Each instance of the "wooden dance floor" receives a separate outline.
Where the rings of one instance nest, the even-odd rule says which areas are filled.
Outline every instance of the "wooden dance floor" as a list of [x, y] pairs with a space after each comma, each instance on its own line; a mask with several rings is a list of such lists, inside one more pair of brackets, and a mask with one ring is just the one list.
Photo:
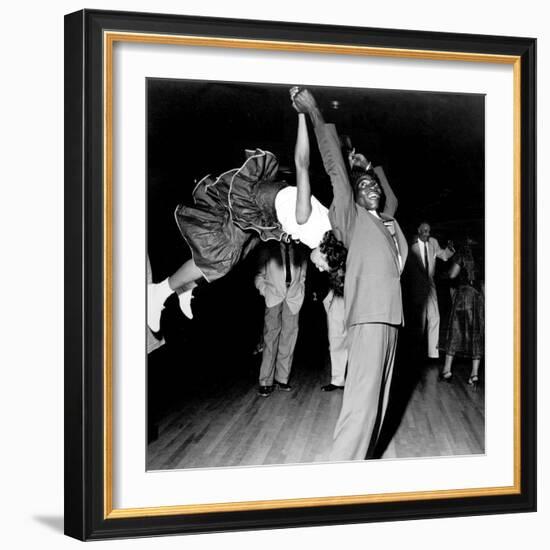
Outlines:
[[[313, 367], [296, 356], [291, 379], [292, 392], [275, 391], [268, 399], [257, 395], [257, 365], [246, 368], [237, 379], [227, 378], [215, 384], [210, 381], [182, 390], [182, 396], [157, 420], [158, 437], [148, 445], [148, 470], [154, 470], [320, 462], [327, 461], [331, 447], [333, 430], [341, 407], [342, 391], [322, 392], [319, 387], [329, 382], [329, 365]], [[383, 433], [384, 444], [380, 450], [381, 459], [479, 454], [485, 452], [484, 385], [475, 391], [467, 385], [470, 363], [455, 360], [453, 383], [438, 382], [438, 366], [422, 364], [418, 367], [402, 362], [396, 368], [392, 399]]]

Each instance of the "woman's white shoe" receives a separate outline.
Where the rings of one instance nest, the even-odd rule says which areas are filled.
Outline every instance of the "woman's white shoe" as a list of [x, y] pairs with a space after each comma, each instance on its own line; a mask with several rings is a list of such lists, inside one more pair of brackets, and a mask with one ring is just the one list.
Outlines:
[[193, 317], [193, 313], [191, 307], [191, 301], [193, 297], [192, 294], [192, 289], [181, 293], [178, 297], [180, 308], [183, 313], [187, 318], [192, 319]]
[[165, 280], [157, 284], [147, 284], [147, 323], [150, 329], [154, 332], [158, 332], [160, 329], [160, 320], [162, 311], [164, 308], [164, 303], [173, 291], [170, 288], [168, 284], [168, 279]]

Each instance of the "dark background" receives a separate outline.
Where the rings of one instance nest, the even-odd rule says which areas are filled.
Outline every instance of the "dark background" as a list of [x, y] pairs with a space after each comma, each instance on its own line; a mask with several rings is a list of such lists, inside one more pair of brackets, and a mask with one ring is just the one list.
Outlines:
[[[483, 245], [484, 223], [484, 95], [471, 94], [320, 87], [310, 86], [327, 121], [336, 123], [339, 133], [349, 135], [355, 148], [376, 165], [382, 165], [400, 203], [396, 216], [407, 237], [413, 237], [419, 223], [427, 219], [442, 247], [451, 238], [457, 246], [469, 233]], [[155, 282], [162, 281], [191, 256], [174, 220], [174, 210], [179, 203], [191, 203], [194, 184], [208, 173], [215, 175], [243, 164], [245, 147], [266, 149], [277, 155], [285, 180], [293, 181], [293, 154], [298, 118], [289, 101], [289, 88], [293, 85], [249, 84], [206, 81], [147, 79], [147, 106], [148, 250]], [[163, 316], [162, 326], [168, 343], [152, 360], [161, 362], [193, 385], [204, 377], [232, 376], [237, 368], [250, 369], [250, 353], [261, 336], [263, 324], [263, 302], [253, 285], [254, 259], [254, 254], [223, 279], [200, 287], [195, 293], [193, 322], [187, 322], [180, 313], [175, 299], [170, 300]], [[311, 265], [308, 276], [308, 297], [301, 314], [301, 331], [296, 353], [306, 355], [311, 327], [324, 331], [317, 319], [325, 317], [321, 305], [309, 299], [320, 281]], [[328, 207], [332, 198], [330, 182], [323, 169], [313, 130], [310, 126], [312, 192]], [[439, 302], [443, 322], [449, 294], [443, 294]], [[316, 334], [316, 345], [327, 336]]]
[[[339, 132], [351, 136], [354, 146], [376, 165], [382, 165], [399, 200], [398, 219], [407, 235], [413, 234], [420, 220], [428, 219], [436, 236], [460, 239], [465, 228], [464, 223], [481, 239], [484, 214], [484, 95], [470, 94], [317, 87], [311, 87], [327, 122], [336, 122]], [[183, 80], [148, 79], [147, 83], [148, 99], [148, 137], [147, 148], [149, 253], [155, 280], [160, 280], [173, 271], [188, 254], [174, 222], [173, 213], [178, 202], [190, 202], [194, 184], [208, 173], [216, 174], [238, 166], [244, 161], [244, 149], [256, 147], [272, 151], [279, 159], [282, 169], [293, 170], [293, 153], [296, 134], [297, 116], [290, 104], [288, 91], [291, 85], [242, 84]], [[330, 183], [322, 167], [313, 132], [310, 126], [312, 192], [328, 207], [332, 197]], [[331, 108], [334, 100], [339, 101], [339, 109]]]

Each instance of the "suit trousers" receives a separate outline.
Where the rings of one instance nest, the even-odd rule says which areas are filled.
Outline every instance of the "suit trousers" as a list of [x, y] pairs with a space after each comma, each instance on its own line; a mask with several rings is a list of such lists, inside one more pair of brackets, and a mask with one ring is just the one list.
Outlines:
[[334, 296], [331, 291], [325, 299], [323, 303], [327, 314], [327, 324], [331, 365], [331, 384], [338, 386], [344, 386], [346, 369], [348, 354], [346, 343], [346, 336], [345, 315], [344, 298], [339, 296]]
[[287, 383], [290, 375], [298, 331], [299, 312], [293, 314], [285, 301], [274, 306], [265, 308], [264, 325], [264, 347], [259, 377], [259, 384], [263, 386], [271, 386], [275, 380], [282, 383]]
[[437, 295], [435, 284], [432, 281], [421, 296], [415, 296], [411, 304], [411, 314], [409, 320], [410, 324], [408, 328], [412, 329], [414, 336], [420, 349], [425, 353], [425, 346], [427, 341], [427, 352], [429, 358], [437, 359], [440, 356], [438, 348], [439, 344], [440, 317], [439, 313]]
[[348, 367], [341, 411], [335, 428], [333, 445], [330, 461], [361, 460], [367, 458], [367, 451], [376, 444], [384, 418], [387, 406], [393, 371], [398, 333], [398, 326], [378, 323], [367, 323], [351, 326], [348, 330]]
[[439, 342], [440, 317], [438, 307], [437, 293], [436, 290], [435, 285], [432, 284], [427, 299], [425, 310], [426, 328], [428, 344], [428, 357], [435, 359], [439, 358], [438, 346]]

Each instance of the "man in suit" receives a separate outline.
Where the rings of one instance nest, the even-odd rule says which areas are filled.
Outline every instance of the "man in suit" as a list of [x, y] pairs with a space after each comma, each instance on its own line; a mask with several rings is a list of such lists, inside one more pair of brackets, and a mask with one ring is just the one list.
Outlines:
[[288, 381], [290, 376], [295, 346], [298, 334], [299, 314], [304, 298], [307, 259], [298, 246], [291, 243], [277, 242], [266, 245], [261, 256], [260, 269], [255, 280], [256, 287], [265, 299], [264, 332], [264, 346], [259, 377], [259, 396], [268, 397], [275, 388], [284, 391], [292, 391]]
[[339, 295], [331, 288], [323, 301], [323, 303], [327, 316], [327, 327], [331, 365], [331, 378], [330, 383], [321, 387], [321, 391], [328, 392], [344, 388], [347, 362], [346, 330], [344, 301], [343, 296]]
[[347, 250], [333, 229], [331, 232], [325, 235], [319, 249], [327, 261], [323, 263], [321, 258], [314, 264], [320, 272], [324, 272], [329, 276], [323, 279], [328, 288], [322, 303], [326, 313], [326, 324], [329, 346], [331, 378], [330, 383], [322, 386], [320, 391], [327, 392], [344, 389], [348, 352], [347, 354], [345, 311], [343, 294], [344, 290], [345, 269]]
[[[336, 425], [331, 460], [360, 460], [371, 457], [384, 419], [392, 376], [399, 327], [403, 322], [400, 276], [408, 253], [407, 242], [396, 220], [380, 208], [383, 197], [382, 186], [392, 192], [381, 168], [373, 170], [363, 157], [357, 163], [355, 154], [350, 155], [351, 173], [350, 177], [341, 151], [339, 138], [333, 125], [325, 123], [314, 98], [308, 90], [301, 90], [294, 95], [293, 100], [296, 109], [309, 114], [314, 127], [325, 169], [331, 180], [334, 198], [330, 210], [330, 219], [333, 228], [348, 249], [344, 290], [345, 311], [348, 334], [348, 368], [341, 411]], [[391, 195], [384, 198], [394, 212], [397, 200]]]
[[419, 342], [424, 340], [427, 333], [427, 353], [429, 359], [439, 359], [438, 349], [440, 320], [434, 275], [436, 266], [436, 258], [446, 262], [455, 252], [452, 245], [442, 249], [436, 239], [431, 236], [431, 226], [426, 222], [422, 222], [417, 229], [417, 234], [411, 246], [406, 268], [406, 272], [408, 284], [408, 294], [407, 301], [411, 305], [410, 321], [415, 335]]

